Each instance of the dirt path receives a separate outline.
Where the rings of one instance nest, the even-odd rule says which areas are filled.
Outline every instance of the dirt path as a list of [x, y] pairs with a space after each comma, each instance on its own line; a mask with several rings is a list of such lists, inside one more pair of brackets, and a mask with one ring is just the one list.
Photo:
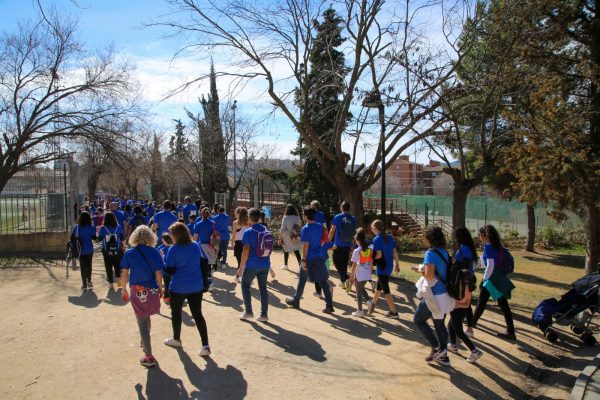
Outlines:
[[[79, 271], [73, 271], [66, 281], [63, 267], [0, 268], [0, 284], [3, 300], [0, 304], [0, 340], [3, 344], [0, 354], [0, 399], [311, 399], [367, 399], [442, 398], [447, 399], [566, 398], [578, 373], [597, 350], [581, 348], [576, 340], [569, 339], [559, 347], [550, 346], [528, 322], [530, 311], [516, 309], [517, 345], [496, 339], [495, 334], [504, 323], [494, 306], [487, 311], [476, 333], [477, 344], [486, 353], [478, 365], [468, 364], [462, 357], [452, 356], [452, 368], [431, 367], [422, 360], [429, 351], [412, 323], [415, 289], [410, 282], [398, 282], [393, 285], [401, 320], [385, 319], [382, 300], [373, 318], [355, 319], [350, 314], [355, 308], [354, 298], [336, 289], [334, 295], [335, 315], [322, 314], [323, 302], [312, 296], [312, 285], [308, 284], [300, 311], [287, 308], [283, 300], [294, 291], [296, 273], [279, 270], [283, 255], [275, 254], [273, 258], [278, 281], [270, 286], [270, 324], [246, 323], [237, 320], [242, 308], [240, 288], [233, 280], [233, 269], [217, 272], [216, 290], [205, 298], [203, 309], [208, 325], [213, 357], [205, 360], [198, 356], [199, 338], [187, 309], [182, 334], [184, 349], [179, 352], [163, 345], [162, 340], [171, 335], [169, 309], [163, 306], [161, 315], [152, 318], [153, 351], [161, 366], [148, 370], [139, 365], [139, 337], [131, 305], [121, 305], [119, 293], [108, 291], [100, 258], [94, 260], [95, 292], [80, 294]], [[255, 289], [254, 308], [259, 309], [258, 293]]]

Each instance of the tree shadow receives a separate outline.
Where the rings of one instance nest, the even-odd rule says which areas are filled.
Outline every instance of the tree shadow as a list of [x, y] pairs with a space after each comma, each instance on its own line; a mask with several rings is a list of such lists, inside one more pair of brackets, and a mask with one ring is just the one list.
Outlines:
[[543, 278], [538, 276], [523, 273], [515, 272], [510, 275], [511, 280], [519, 281], [547, 287], [554, 288], [567, 291], [571, 289], [571, 284], [552, 281]]
[[82, 307], [90, 308], [94, 308], [98, 306], [103, 302], [98, 298], [94, 291], [83, 291], [80, 296], [68, 296], [68, 300], [71, 304]]
[[297, 356], [303, 357], [307, 357], [314, 361], [323, 362], [327, 360], [325, 355], [326, 351], [322, 348], [321, 344], [311, 337], [287, 330], [277, 325], [269, 323], [264, 323], [264, 325], [274, 330], [267, 329], [260, 324], [254, 321], [248, 322], [253, 326], [256, 331], [262, 335], [262, 339], [267, 341], [281, 348], [287, 353]]
[[523, 256], [524, 259], [535, 262], [546, 263], [566, 268], [584, 269], [585, 261], [585, 255], [565, 254], [547, 254], [536, 253], [532, 254], [527, 254]]

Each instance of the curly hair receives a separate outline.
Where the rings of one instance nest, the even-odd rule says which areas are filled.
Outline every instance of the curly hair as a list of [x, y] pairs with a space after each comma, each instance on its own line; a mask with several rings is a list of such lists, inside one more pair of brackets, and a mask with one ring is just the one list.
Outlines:
[[129, 238], [129, 242], [132, 247], [134, 247], [140, 244], [149, 246], [150, 247], [155, 247], [157, 242], [157, 237], [148, 226], [144, 225], [140, 225], [132, 233]]
[[425, 233], [425, 238], [429, 243], [431, 247], [446, 248], [446, 240], [442, 229], [438, 226], [430, 226]]

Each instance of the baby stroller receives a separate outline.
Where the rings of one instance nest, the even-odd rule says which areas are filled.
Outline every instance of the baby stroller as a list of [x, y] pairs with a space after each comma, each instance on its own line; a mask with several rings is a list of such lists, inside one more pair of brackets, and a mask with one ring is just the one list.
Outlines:
[[580, 338], [586, 345], [591, 346], [595, 345], [596, 341], [592, 331], [589, 326], [593, 317], [597, 310], [600, 284], [600, 274], [596, 273], [592, 273], [574, 282], [571, 289], [558, 300], [553, 298], [544, 300], [536, 307], [532, 316], [533, 324], [539, 327], [548, 341], [554, 344], [559, 338], [558, 332], [553, 328], [553, 324], [565, 325], [569, 325], [572, 332]]

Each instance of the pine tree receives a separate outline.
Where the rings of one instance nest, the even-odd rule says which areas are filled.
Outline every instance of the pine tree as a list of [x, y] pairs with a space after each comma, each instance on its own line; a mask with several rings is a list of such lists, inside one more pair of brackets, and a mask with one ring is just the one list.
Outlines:
[[150, 168], [150, 175], [151, 195], [153, 200], [158, 200], [160, 194], [164, 194], [164, 187], [163, 164], [162, 156], [160, 150], [160, 142], [158, 137], [155, 133], [153, 140], [153, 145], [150, 160], [151, 163]]
[[[341, 104], [340, 96], [344, 93], [344, 78], [348, 71], [346, 66], [344, 53], [338, 49], [346, 40], [341, 36], [343, 19], [338, 15], [334, 9], [330, 8], [323, 12], [323, 22], [313, 21], [316, 34], [310, 58], [310, 70], [307, 81], [310, 95], [307, 106], [297, 93], [296, 101], [305, 118], [309, 118], [314, 130], [320, 133], [320, 138], [331, 152], [335, 151], [333, 131], [336, 116]], [[291, 153], [301, 157], [303, 163], [298, 168], [298, 172], [293, 179], [297, 192], [295, 201], [306, 205], [311, 199], [318, 199], [324, 211], [337, 210], [337, 204], [340, 199], [340, 195], [324, 175], [321, 170], [328, 165], [320, 165], [315, 156], [300, 137], [297, 148]]]

